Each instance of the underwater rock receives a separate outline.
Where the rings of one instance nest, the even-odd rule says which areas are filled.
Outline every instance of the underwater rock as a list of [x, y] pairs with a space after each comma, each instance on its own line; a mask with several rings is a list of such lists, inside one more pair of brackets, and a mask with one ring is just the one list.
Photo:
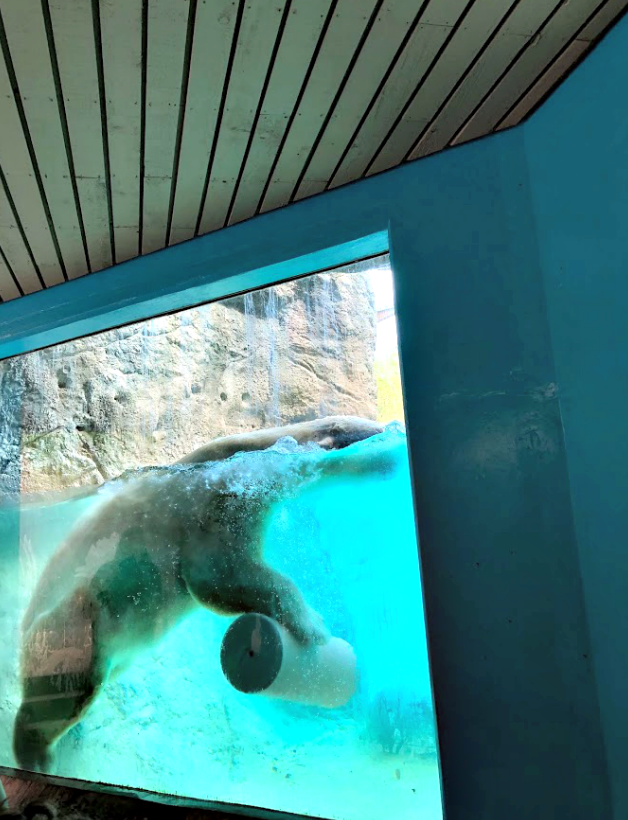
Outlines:
[[408, 696], [408, 692], [379, 691], [368, 705], [367, 712], [368, 713], [366, 738], [377, 744], [386, 755], [399, 755], [410, 750], [419, 755], [435, 755], [435, 726], [432, 706], [427, 698], [417, 701]]
[[[334, 414], [376, 418], [377, 387], [373, 371], [376, 337], [376, 316], [372, 291], [366, 274], [325, 273], [68, 343], [12, 360], [10, 377], [20, 388], [14, 402], [15, 417], [22, 429], [11, 433], [21, 447], [21, 475], [17, 477], [25, 494], [101, 483], [131, 469], [148, 465], [170, 463], [215, 437]], [[0, 378], [8, 378], [7, 364], [0, 363]]]

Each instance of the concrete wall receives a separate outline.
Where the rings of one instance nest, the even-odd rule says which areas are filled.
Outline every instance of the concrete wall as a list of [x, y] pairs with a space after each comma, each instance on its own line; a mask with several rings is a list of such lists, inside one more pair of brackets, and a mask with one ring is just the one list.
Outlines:
[[628, 613], [628, 430], [628, 118], [625, 99], [628, 85], [628, 17], [623, 20], [525, 127], [524, 132], [534, 203], [541, 266], [544, 278], [564, 426], [575, 521], [613, 799], [614, 818], [628, 818], [628, 709], [626, 705]]
[[406, 402], [445, 793], [447, 820], [587, 819], [609, 817], [608, 784], [579, 561], [543, 281], [527, 170], [523, 129], [518, 129], [320, 196], [223, 231], [0, 307], [0, 357], [210, 298], [214, 298], [384, 249], [390, 240], [397, 291]]
[[605, 817], [608, 798], [603, 752], [568, 485], [563, 438], [541, 276], [518, 132], [433, 159], [405, 172], [423, 175], [391, 224], [392, 258], [396, 276], [405, 389], [442, 755], [447, 818], [505, 818]]

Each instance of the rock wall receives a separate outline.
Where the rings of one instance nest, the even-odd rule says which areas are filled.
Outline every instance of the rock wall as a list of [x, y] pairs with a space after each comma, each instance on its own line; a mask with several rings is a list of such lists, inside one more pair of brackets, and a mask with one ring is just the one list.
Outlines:
[[16, 500], [19, 496], [20, 490], [20, 460], [22, 429], [21, 431], [21, 412], [23, 389], [22, 368], [17, 360], [12, 360], [4, 363], [0, 362], [0, 498]]
[[[86, 338], [24, 356], [3, 365], [0, 377], [21, 389], [0, 394], [0, 403], [12, 411], [4, 416], [19, 419], [21, 430], [21, 488], [25, 493], [102, 483], [128, 469], [170, 462], [217, 436], [336, 413], [377, 417], [376, 384], [373, 372], [376, 336], [376, 314], [367, 275], [324, 273], [250, 294]], [[21, 412], [16, 414], [15, 402], [20, 401]]]

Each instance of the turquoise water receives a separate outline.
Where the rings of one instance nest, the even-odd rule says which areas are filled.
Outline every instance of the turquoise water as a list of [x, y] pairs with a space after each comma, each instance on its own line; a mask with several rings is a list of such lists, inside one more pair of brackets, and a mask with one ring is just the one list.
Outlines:
[[[213, 801], [260, 807], [309, 816], [353, 820], [389, 817], [437, 820], [442, 816], [438, 767], [415, 532], [405, 438], [396, 427], [382, 435], [330, 454], [299, 447], [288, 453], [248, 453], [245, 485], [275, 459], [290, 463], [321, 463], [338, 453], [353, 453], [354, 462], [366, 466], [356, 471], [335, 470], [333, 479], [317, 480], [317, 467], [307, 472], [308, 480], [289, 493], [279, 493], [264, 527], [264, 555], [266, 562], [292, 579], [311, 606], [321, 615], [330, 633], [349, 642], [356, 653], [360, 686], [346, 707], [327, 709], [239, 693], [227, 682], [220, 667], [220, 644], [233, 617], [215, 614], [197, 606], [164, 632], [162, 641], [136, 652], [118, 678], [107, 683], [81, 721], [58, 741], [48, 771], [55, 775]], [[129, 493], [128, 485], [113, 485], [88, 498], [57, 502], [52, 494], [45, 504], [0, 509], [0, 617], [3, 639], [0, 649], [0, 765], [15, 767], [12, 745], [13, 722], [20, 700], [19, 668], [20, 623], [38, 579], [48, 561], [83, 515], [96, 515], [112, 495]], [[64, 589], [86, 575], [86, 555], [62, 566]], [[217, 480], [211, 466], [181, 473], [183, 483], [197, 481], [199, 474]], [[373, 472], [367, 466], [381, 457], [382, 447], [390, 454], [385, 471]], [[169, 495], [160, 495], [160, 515], [167, 515]], [[141, 594], [134, 603], [134, 619], [143, 604]], [[117, 561], [115, 548], [106, 559]]]

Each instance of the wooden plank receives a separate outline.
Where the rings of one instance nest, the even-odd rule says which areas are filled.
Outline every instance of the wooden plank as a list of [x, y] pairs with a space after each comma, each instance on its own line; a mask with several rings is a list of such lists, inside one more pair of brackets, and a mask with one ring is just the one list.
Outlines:
[[286, 26], [249, 154], [240, 182], [229, 224], [233, 224], [253, 216], [256, 212], [275, 157], [279, 149], [321, 34], [332, 0], [320, 0], [314, 3], [309, 0], [293, 0], [291, 12]]
[[[17, 298], [21, 295], [1, 254], [0, 255], [0, 297], [3, 302], [8, 301], [12, 299]], [[0, 247], [4, 252], [4, 247], [0, 243]]]
[[608, 0], [605, 4], [590, 22], [578, 35], [578, 40], [595, 41], [628, 7], [628, 0]]
[[446, 147], [459, 129], [481, 101], [487, 90], [494, 84], [513, 61], [526, 42], [530, 41], [552, 11], [562, 0], [525, 0], [518, 4], [499, 30], [494, 39], [445, 106], [411, 153], [409, 159], [413, 159], [433, 153]]
[[[4, 61], [0, 58], [0, 153], [7, 182], [26, 235], [45, 284], [50, 287], [65, 280], [57, 259], [56, 253], [28, 150], [25, 141]], [[24, 276], [24, 289], [35, 290], [40, 287], [38, 280], [31, 282], [28, 267], [19, 273]], [[1, 183], [0, 192], [5, 199], [0, 202], [0, 213], [6, 214], [10, 225], [13, 219]]]
[[367, 175], [382, 172], [403, 162], [419, 135], [429, 124], [457, 82], [469, 67], [478, 52], [497, 28], [516, 0], [476, 0], [460, 27], [453, 36], [424, 83], [368, 170]]
[[[24, 293], [30, 293], [41, 289], [41, 284], [19, 229], [12, 209], [3, 186], [0, 183], [0, 245]], [[53, 255], [55, 248], [51, 248]]]
[[328, 29], [296, 114], [269, 183], [261, 210], [265, 212], [286, 204], [289, 200], [317, 133], [339, 87], [375, 6], [376, 0], [340, 0]]
[[147, 103], [146, 108], [143, 233], [143, 253], [155, 251], [165, 246], [175, 147], [180, 103], [182, 75], [190, 0], [151, 0], [148, 7]]
[[418, 5], [416, 0], [388, 0], [382, 7], [378, 15], [323, 135], [309, 163], [304, 177], [295, 196], [297, 200], [323, 191], [340, 157], [368, 106], [416, 16]]
[[107, 202], [107, 183], [105, 172], [96, 55], [94, 42], [91, 0], [73, 0], [72, 4], [61, 0], [49, 0], [49, 5], [63, 95], [84, 227], [92, 272], [112, 265]]
[[460, 144], [491, 132], [539, 75], [543, 72], [552, 59], [574, 36], [596, 6], [598, 0], [572, 0], [559, 6], [558, 11], [515, 62], [499, 84], [453, 139], [451, 144]]
[[271, 4], [252, 2], [247, 4], [244, 14], [223, 117], [220, 130], [206, 199], [200, 224], [200, 233], [206, 233], [223, 227], [227, 220], [228, 212], [265, 80], [287, 0], [278, 0]]
[[360, 129], [330, 182], [329, 187], [333, 188], [362, 177], [375, 152], [385, 137], [392, 123], [399, 114], [450, 34], [453, 27], [463, 13], [467, 4], [466, 0], [432, 0], [422, 17], [421, 22], [408, 42]]
[[562, 80], [571, 67], [591, 45], [590, 41], [574, 40], [560, 56], [541, 76], [530, 90], [499, 125], [497, 130], [501, 130], [518, 124], [539, 101], [558, 83]]
[[2, 11], [9, 47], [34, 148], [57, 239], [68, 277], [72, 278], [85, 274], [88, 268], [80, 232], [78, 213], [71, 183], [65, 144], [62, 130], [45, 26], [40, 3], [17, 0], [2, 0]]
[[138, 256], [139, 250], [141, 111], [141, 42], [142, 0], [100, 0], [100, 8], [105, 90], [107, 103], [107, 121], [110, 159], [112, 202], [116, 256], [117, 263]]
[[194, 237], [202, 198], [205, 178], [229, 60], [238, 9], [238, 0], [218, 0], [212, 3], [202, 3], [198, 6], [191, 60], [185, 115], [170, 237], [170, 245]]

